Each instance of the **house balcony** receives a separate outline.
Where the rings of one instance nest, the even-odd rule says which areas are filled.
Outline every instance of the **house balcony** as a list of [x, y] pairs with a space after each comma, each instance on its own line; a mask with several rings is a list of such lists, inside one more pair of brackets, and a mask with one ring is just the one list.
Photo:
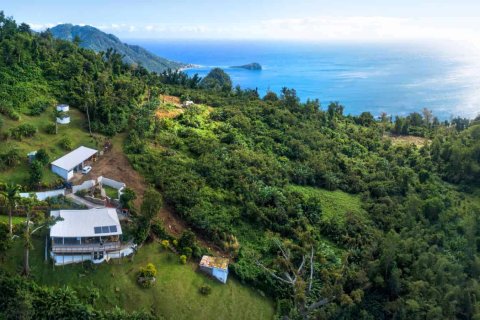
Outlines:
[[121, 245], [120, 241], [116, 242], [107, 242], [102, 244], [98, 243], [82, 244], [52, 244], [52, 252], [58, 254], [68, 254], [81, 253], [104, 252], [120, 251], [124, 246]]

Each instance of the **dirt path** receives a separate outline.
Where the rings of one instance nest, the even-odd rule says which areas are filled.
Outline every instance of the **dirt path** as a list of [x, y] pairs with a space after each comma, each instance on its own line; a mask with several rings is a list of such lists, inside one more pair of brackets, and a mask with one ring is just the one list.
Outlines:
[[[125, 154], [122, 150], [124, 135], [118, 135], [112, 142], [114, 147], [102, 156], [93, 164], [91, 172], [81, 178], [80, 183], [87, 180], [95, 179], [102, 176], [123, 182], [130, 188], [135, 191], [137, 198], [134, 202], [135, 207], [139, 210], [143, 199], [143, 195], [148, 186], [147, 182], [138, 172], [134, 170]], [[158, 217], [162, 220], [167, 231], [173, 236], [177, 237], [181, 235], [184, 230], [188, 229], [187, 225], [174, 211], [170, 206], [164, 206], [159, 213]], [[223, 251], [217, 246], [208, 241], [201, 235], [196, 233], [197, 240], [201, 246], [208, 248], [218, 256], [227, 257], [227, 253]]]
[[100, 156], [96, 162], [92, 166], [90, 173], [81, 178], [81, 182], [88, 180], [95, 179], [101, 176], [123, 182], [128, 186], [126, 187], [133, 189], [137, 195], [137, 199], [134, 201], [134, 205], [139, 209], [142, 202], [143, 195], [147, 187], [147, 184], [145, 180], [138, 172], [134, 170], [125, 154], [122, 152], [123, 136], [118, 136], [112, 141], [113, 145], [113, 148], [102, 156]]

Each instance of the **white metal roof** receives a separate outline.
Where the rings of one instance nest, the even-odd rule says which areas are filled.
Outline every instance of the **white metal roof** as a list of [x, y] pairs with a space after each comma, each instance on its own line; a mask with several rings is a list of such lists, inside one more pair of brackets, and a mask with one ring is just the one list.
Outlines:
[[[50, 237], [87, 237], [102, 236], [121, 235], [122, 231], [117, 214], [116, 209], [110, 208], [102, 208], [100, 209], [76, 210], [65, 210], [51, 211], [51, 216], [64, 218], [62, 219], [64, 220], [56, 222], [57, 223], [50, 228]], [[116, 228], [116, 232], [111, 230], [107, 232], [96, 233], [95, 228], [102, 227], [109, 227], [114, 225]]]
[[52, 162], [51, 164], [58, 167], [63, 169], [69, 171], [71, 170], [84, 161], [88, 159], [98, 152], [96, 150], [82, 146], [78, 148], [58, 159]]

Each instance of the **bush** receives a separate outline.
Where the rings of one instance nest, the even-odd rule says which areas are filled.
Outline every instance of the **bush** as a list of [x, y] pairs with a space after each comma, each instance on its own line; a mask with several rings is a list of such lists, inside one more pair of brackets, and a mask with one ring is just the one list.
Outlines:
[[24, 137], [33, 137], [37, 132], [37, 128], [34, 126], [28, 123], [24, 123], [24, 124], [18, 126], [18, 127], [10, 129], [10, 133], [13, 138], [20, 140]]
[[162, 221], [160, 220], [154, 220], [152, 223], [151, 227], [151, 231], [157, 238], [162, 239], [168, 238], [168, 234], [166, 232]]
[[209, 285], [205, 284], [203, 285], [199, 288], [199, 292], [203, 295], [207, 295], [211, 294], [212, 289]]
[[166, 250], [169, 249], [170, 245], [170, 244], [169, 240], [162, 240], [161, 243], [162, 247]]
[[64, 137], [60, 142], [61, 147], [65, 150], [69, 151], [73, 149], [73, 144], [70, 138], [68, 137]]
[[45, 132], [48, 134], [52, 134], [52, 135], [56, 134], [56, 124], [52, 123], [49, 123], [45, 128]]
[[5, 152], [0, 154], [0, 169], [4, 169], [14, 167], [19, 164], [21, 158], [19, 150], [15, 148], [11, 148]]
[[30, 163], [29, 174], [30, 174], [29, 179], [29, 184], [33, 187], [37, 187], [40, 182], [43, 176], [43, 172], [42, 163], [36, 160], [35, 160]]
[[0, 106], [0, 113], [3, 114], [12, 120], [16, 121], [20, 120], [20, 115], [11, 107]]
[[120, 201], [122, 208], [129, 209], [132, 207], [131, 202], [136, 199], [136, 196], [135, 191], [129, 188], [125, 188], [123, 192], [120, 197]]
[[180, 258], [180, 263], [185, 265], [187, 261], [187, 256], [185, 255], [181, 255]]
[[141, 267], [139, 271], [138, 275], [142, 277], [151, 278], [155, 277], [157, 273], [157, 269], [156, 268], [152, 263], [148, 263], [145, 267]]
[[35, 156], [35, 160], [40, 162], [42, 165], [46, 165], [48, 164], [50, 159], [48, 154], [46, 150], [42, 148], [38, 150]]
[[153, 286], [156, 282], [156, 278], [155, 277], [157, 273], [157, 271], [155, 267], [152, 263], [148, 263], [145, 267], [140, 268], [139, 273], [138, 271], [137, 281], [141, 287], [145, 288], [149, 288]]
[[33, 116], [37, 116], [41, 114], [48, 108], [49, 104], [49, 102], [40, 100], [33, 103], [30, 107], [29, 115]]

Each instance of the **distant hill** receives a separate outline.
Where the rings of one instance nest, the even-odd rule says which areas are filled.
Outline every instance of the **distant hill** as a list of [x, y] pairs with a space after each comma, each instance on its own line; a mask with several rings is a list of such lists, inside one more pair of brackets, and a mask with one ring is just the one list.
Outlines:
[[160, 73], [168, 69], [178, 69], [187, 66], [187, 64], [177, 62], [165, 59], [154, 54], [137, 45], [131, 45], [124, 43], [114, 35], [103, 32], [98, 29], [91, 26], [81, 26], [69, 24], [60, 24], [50, 29], [53, 36], [59, 39], [71, 41], [77, 36], [81, 39], [80, 46], [84, 48], [91, 49], [97, 52], [106, 51], [110, 48], [114, 49], [119, 53], [124, 56], [124, 61], [129, 64], [140, 64], [150, 71]]

